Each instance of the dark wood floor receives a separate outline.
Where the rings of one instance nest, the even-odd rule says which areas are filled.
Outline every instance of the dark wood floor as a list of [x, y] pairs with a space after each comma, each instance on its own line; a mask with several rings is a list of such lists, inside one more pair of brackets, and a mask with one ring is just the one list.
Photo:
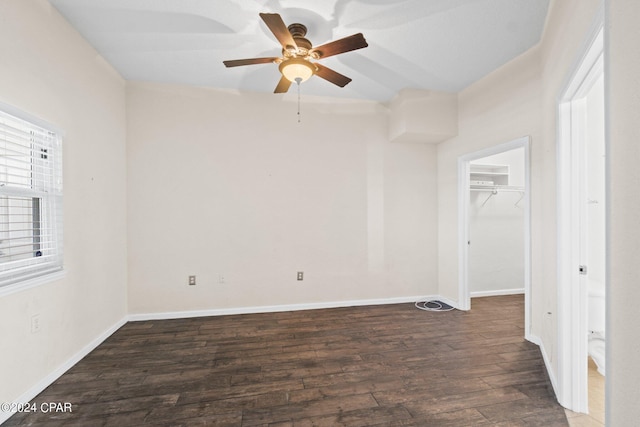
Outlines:
[[568, 426], [563, 409], [555, 402], [538, 347], [523, 340], [523, 298], [519, 296], [473, 299], [471, 312], [424, 312], [408, 304], [128, 323], [36, 398], [37, 406], [42, 402], [72, 403], [72, 412], [17, 414], [6, 422], [6, 426], [31, 425], [66, 426], [340, 426]]

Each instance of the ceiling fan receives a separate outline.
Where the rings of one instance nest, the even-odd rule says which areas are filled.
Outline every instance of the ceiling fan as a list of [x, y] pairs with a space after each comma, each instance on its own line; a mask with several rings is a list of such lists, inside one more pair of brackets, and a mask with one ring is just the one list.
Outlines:
[[352, 79], [316, 62], [312, 61], [367, 47], [368, 45], [362, 33], [356, 34], [315, 47], [305, 37], [307, 29], [303, 24], [293, 23], [287, 27], [279, 14], [275, 13], [260, 13], [261, 18], [282, 46], [282, 57], [267, 57], [222, 61], [226, 67], [232, 67], [257, 64], [272, 63], [278, 64], [282, 76], [273, 93], [283, 93], [287, 92], [292, 82], [300, 83], [315, 75], [320, 77], [338, 86], [343, 87], [349, 83]]

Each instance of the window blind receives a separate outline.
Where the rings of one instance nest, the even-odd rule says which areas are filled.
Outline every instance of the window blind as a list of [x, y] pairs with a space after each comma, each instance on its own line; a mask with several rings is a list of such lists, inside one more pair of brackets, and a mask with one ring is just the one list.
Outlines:
[[54, 132], [22, 118], [0, 111], [0, 286], [4, 286], [50, 273], [62, 269], [62, 150], [60, 137]]

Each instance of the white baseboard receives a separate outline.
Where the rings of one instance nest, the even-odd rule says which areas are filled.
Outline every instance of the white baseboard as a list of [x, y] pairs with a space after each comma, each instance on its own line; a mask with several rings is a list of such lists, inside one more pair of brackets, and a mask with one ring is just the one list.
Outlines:
[[454, 306], [439, 296], [412, 296], [410, 297], [399, 297], [379, 299], [354, 300], [299, 304], [264, 306], [242, 307], [236, 308], [214, 309], [182, 311], [132, 314], [127, 318], [131, 321], [159, 320], [215, 316], [276, 312], [310, 310], [316, 309], [378, 305], [407, 303], [421, 301], [436, 299], [440, 300]]
[[529, 334], [524, 338], [529, 341], [539, 346], [543, 359], [546, 369], [548, 375], [557, 400], [558, 394], [557, 382], [554, 371], [552, 367], [551, 361], [549, 357], [541, 339], [535, 335]]
[[520, 289], [508, 289], [504, 290], [484, 291], [479, 291], [470, 293], [471, 298], [478, 297], [500, 296], [507, 295], [511, 295], [524, 294], [525, 292], [524, 288]]
[[[97, 347], [122, 326], [127, 323], [128, 318], [124, 317], [93, 340], [52, 372], [43, 378], [19, 397], [13, 403], [25, 403], [30, 402], [38, 395], [83, 358]], [[4, 412], [0, 411], [0, 425], [7, 420], [14, 414], [10, 412]]]
[[[439, 300], [457, 308], [457, 302], [438, 296], [414, 296], [412, 297], [400, 297], [380, 299], [372, 299], [300, 304], [233, 308], [155, 313], [132, 314], [127, 316], [102, 333], [64, 363], [37, 383], [15, 400], [15, 403], [23, 403], [30, 402], [39, 394], [72, 367], [97, 347], [116, 331], [129, 321], [159, 320], [210, 316], [291, 311], [360, 306], [411, 303], [420, 301]], [[4, 423], [13, 413], [0, 412], [0, 424]]]

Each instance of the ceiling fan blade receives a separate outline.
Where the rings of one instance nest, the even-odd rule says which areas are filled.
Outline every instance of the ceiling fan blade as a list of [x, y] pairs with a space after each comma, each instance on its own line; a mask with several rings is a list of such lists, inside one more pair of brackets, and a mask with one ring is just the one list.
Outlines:
[[248, 59], [230, 60], [222, 61], [226, 67], [232, 67], [250, 65], [259, 64], [270, 63], [279, 58], [275, 57], [264, 57], [262, 58], [252, 58]]
[[297, 45], [287, 27], [279, 14], [275, 13], [260, 13], [260, 16], [282, 46], [286, 50], [287, 46], [291, 46], [297, 49]]
[[341, 74], [329, 68], [316, 63], [317, 69], [316, 75], [338, 86], [343, 87], [353, 80], [352, 79]]
[[335, 55], [359, 49], [367, 47], [368, 45], [362, 33], [358, 33], [335, 41], [330, 42], [312, 49], [311, 53], [316, 52], [320, 58], [324, 58]]
[[274, 91], [274, 93], [286, 93], [290, 87], [290, 86], [292, 82], [283, 76], [282, 76], [279, 82]]

